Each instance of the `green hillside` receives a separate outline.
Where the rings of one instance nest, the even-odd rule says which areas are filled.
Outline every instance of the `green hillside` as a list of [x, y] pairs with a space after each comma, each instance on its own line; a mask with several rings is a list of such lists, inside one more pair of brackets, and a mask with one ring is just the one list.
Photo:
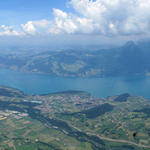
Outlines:
[[24, 72], [41, 73], [57, 76], [84, 77], [89, 77], [94, 76], [98, 77], [107, 76], [132, 75], [138, 75], [140, 74], [145, 75], [149, 75], [150, 71], [150, 60], [149, 55], [150, 57], [149, 48], [150, 46], [142, 43], [136, 44], [132, 42], [128, 42], [127, 44], [122, 47], [95, 51], [95, 50], [82, 51], [78, 50], [54, 51], [43, 52], [43, 53], [29, 55], [21, 53], [3, 54], [0, 57], [0, 66], [2, 67], [20, 71]]
[[[111, 97], [101, 99], [92, 97], [89, 93], [78, 91], [71, 91], [51, 94], [43, 95], [25, 95], [18, 90], [4, 87], [0, 87], [0, 91], [4, 90], [6, 95], [0, 94], [0, 143], [0, 149], [5, 150], [67, 150], [65, 149], [74, 150], [128, 150], [148, 150], [150, 147], [150, 120], [149, 116], [150, 108], [150, 102], [140, 97], [127, 94]], [[18, 97], [18, 93], [22, 93], [23, 96]]]

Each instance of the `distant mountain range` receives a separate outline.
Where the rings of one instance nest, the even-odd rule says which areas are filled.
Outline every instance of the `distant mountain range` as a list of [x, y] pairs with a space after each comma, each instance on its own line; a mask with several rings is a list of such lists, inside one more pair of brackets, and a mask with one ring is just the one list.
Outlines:
[[132, 75], [150, 75], [150, 41], [142, 42], [135, 43], [131, 41], [122, 46], [114, 48], [95, 50], [82, 51], [78, 50], [51, 51], [44, 52], [36, 54], [24, 53], [1, 54], [0, 59], [0, 66], [3, 67], [19, 71], [37, 73], [41, 73], [48, 74], [56, 76], [82, 77], [96, 77], [109, 76]]

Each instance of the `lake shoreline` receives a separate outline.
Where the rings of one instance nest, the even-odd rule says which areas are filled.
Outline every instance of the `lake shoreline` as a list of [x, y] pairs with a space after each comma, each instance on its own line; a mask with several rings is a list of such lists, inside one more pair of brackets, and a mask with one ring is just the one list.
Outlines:
[[1, 78], [0, 81], [0, 85], [1, 85], [18, 89], [22, 91], [26, 94], [44, 94], [55, 93], [65, 91], [85, 91], [91, 94], [96, 97], [101, 98], [110, 96], [117, 95], [124, 93], [129, 93], [133, 95], [137, 95], [142, 96], [145, 98], [150, 99], [149, 88], [150, 90], [150, 76], [142, 76], [138, 75], [134, 76], [130, 76], [110, 77], [101, 77], [103, 78], [93, 77], [83, 77], [79, 78], [79, 77], [75, 78], [69, 77], [59, 77], [40, 74], [26, 73], [15, 71], [8, 69], [0, 68], [0, 74]]

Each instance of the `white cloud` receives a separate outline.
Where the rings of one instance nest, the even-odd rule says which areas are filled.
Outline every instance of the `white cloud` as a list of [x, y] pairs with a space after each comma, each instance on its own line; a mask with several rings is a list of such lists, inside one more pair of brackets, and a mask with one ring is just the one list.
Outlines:
[[0, 28], [0, 36], [21, 36], [25, 34], [23, 32], [19, 32], [13, 29], [11, 26], [1, 25]]
[[50, 30], [50, 33], [54, 33], [57, 34], [61, 32], [65, 32], [70, 34], [75, 32], [77, 29], [78, 28], [73, 19], [70, 15], [58, 9], [54, 9], [53, 12], [54, 10], [54, 21], [52, 26]]
[[36, 29], [32, 21], [29, 21], [25, 24], [23, 24], [21, 25], [25, 33], [29, 34], [30, 35], [35, 35], [36, 31]]
[[44, 19], [39, 21], [34, 21], [33, 24], [43, 28], [47, 27], [50, 23], [50, 21]]
[[[43, 35], [54, 34], [70, 34], [97, 35], [109, 37], [114, 36], [129, 36], [142, 35], [146, 34], [150, 32], [150, 0], [70, 0], [69, 7], [72, 7], [75, 11], [75, 13], [70, 12], [65, 12], [59, 9], [54, 8], [53, 11], [54, 16], [53, 20], [49, 20], [43, 19], [41, 20], [29, 21], [25, 24], [21, 24], [22, 30], [23, 28], [24, 35], [34, 35], [39, 34]], [[3, 26], [0, 35], [15, 35], [17, 36], [23, 34], [23, 33], [15, 31], [11, 27]]]
[[84, 33], [92, 34], [96, 34], [108, 36], [117, 35], [131, 35], [142, 34], [146, 33], [150, 31], [150, 0], [72, 0], [68, 3], [75, 9], [76, 13], [76, 14], [67, 13], [57, 9], [54, 9], [54, 17], [53, 26], [52, 26], [50, 31], [53, 33], [64, 33], [64, 32], [73, 34], [74, 33], [86, 34]]
[[41, 34], [44, 33], [45, 34], [44, 30], [47, 30], [48, 33], [48, 28], [51, 23], [50, 21], [43, 19], [44, 20], [30, 21], [29, 21], [25, 24], [23, 24], [21, 25], [25, 33], [29, 35]]

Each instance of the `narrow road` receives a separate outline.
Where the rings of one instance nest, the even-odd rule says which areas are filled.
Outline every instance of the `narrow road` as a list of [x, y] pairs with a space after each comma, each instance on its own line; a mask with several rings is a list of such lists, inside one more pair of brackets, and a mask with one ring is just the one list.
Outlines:
[[[129, 141], [125, 140], [115, 139], [110, 138], [97, 135], [97, 134], [86, 132], [86, 134], [92, 136], [96, 136], [103, 140], [110, 141], [111, 142], [122, 143], [135, 146], [142, 148], [149, 148], [150, 150], [150, 146], [144, 145]], [[71, 127], [81, 132], [81, 130], [80, 129], [69, 124]]]
[[110, 141], [112, 142], [123, 143], [130, 145], [132, 145], [142, 148], [149, 148], [150, 150], [150, 146], [140, 144], [133, 142], [125, 140], [115, 139], [113, 139], [101, 136], [95, 134], [87, 133], [89, 135], [94, 135], [99, 137], [100, 139]]

